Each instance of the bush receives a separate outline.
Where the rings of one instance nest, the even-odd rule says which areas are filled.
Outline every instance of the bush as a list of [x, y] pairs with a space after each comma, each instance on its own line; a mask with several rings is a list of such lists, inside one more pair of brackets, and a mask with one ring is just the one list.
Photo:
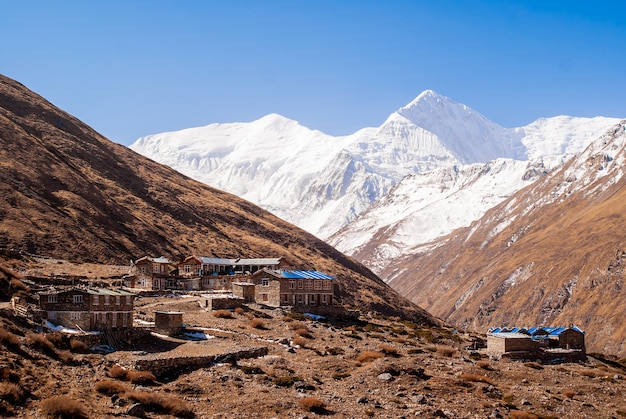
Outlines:
[[300, 328], [295, 331], [295, 334], [304, 338], [310, 339], [313, 339], [313, 335], [311, 334], [307, 328]]
[[89, 349], [87, 345], [83, 342], [77, 339], [73, 338], [70, 341], [70, 350], [75, 353], [85, 353], [89, 352]]
[[447, 357], [451, 357], [456, 354], [457, 350], [455, 348], [447, 346], [439, 346], [437, 349], [437, 353], [438, 353], [443, 356]]
[[523, 364], [528, 367], [533, 369], [540, 370], [544, 369], [544, 367], [538, 363], [536, 362], [527, 362]]
[[69, 351], [67, 350], [63, 350], [65, 351], [58, 351], [56, 354], [57, 358], [63, 363], [66, 364], [70, 364], [74, 362], [74, 358], [73, 354]]
[[8, 402], [13, 405], [20, 404], [24, 400], [25, 396], [25, 392], [19, 384], [8, 382], [0, 382], [0, 399]]
[[344, 354], [344, 350], [342, 348], [338, 347], [331, 347], [327, 349], [327, 352], [331, 355], [342, 355]]
[[387, 356], [394, 357], [399, 357], [400, 355], [397, 349], [394, 347], [390, 345], [385, 344], [381, 344], [379, 347], [380, 352]]
[[234, 311], [235, 313], [239, 315], [243, 315], [245, 312], [245, 311], [243, 307], [236, 307]]
[[490, 371], [492, 370], [492, 368], [489, 362], [490, 361], [480, 360], [482, 361], [478, 361], [476, 364], [479, 368]]
[[306, 397], [301, 399], [300, 399], [298, 403], [299, 407], [306, 411], [316, 413], [322, 414], [326, 412], [326, 404], [322, 400], [312, 397]]
[[509, 417], [512, 419], [538, 419], [538, 416], [534, 414], [528, 412], [516, 410], [512, 410], [511, 412], [510, 410]]
[[19, 349], [21, 345], [19, 338], [14, 334], [8, 330], [3, 327], [0, 327], [0, 342], [8, 348]]
[[128, 371], [126, 375], [127, 380], [134, 384], [142, 384], [144, 385], [149, 384], [153, 384], [156, 379], [155, 375], [148, 371]]
[[481, 382], [493, 385], [493, 382], [487, 376], [483, 375], [468, 373], [463, 373], [459, 375], [459, 378], [464, 381], [473, 382]]
[[184, 401], [172, 396], [164, 394], [145, 391], [133, 391], [125, 393], [125, 397], [126, 397], [142, 404], [145, 409], [151, 411], [158, 413], [166, 413], [177, 417], [188, 418], [193, 418], [195, 414]]
[[302, 379], [296, 376], [283, 376], [279, 377], [275, 377], [272, 381], [276, 386], [283, 387], [288, 387], [292, 386], [295, 382], [300, 381], [302, 381]]
[[302, 321], [294, 321], [289, 323], [289, 327], [290, 329], [295, 331], [301, 329], [308, 331], [308, 327], [306, 323]]
[[567, 389], [563, 391], [563, 395], [568, 398], [571, 399], [577, 394], [575, 390], [571, 389]]
[[35, 333], [28, 333], [26, 336], [26, 342], [28, 346], [36, 350], [46, 353], [50, 355], [55, 355], [56, 351], [54, 346], [44, 335]]
[[107, 375], [112, 378], [123, 380], [127, 380], [128, 371], [127, 369], [122, 367], [119, 365], [114, 365], [108, 370]]
[[365, 351], [361, 353], [356, 358], [358, 362], [370, 362], [376, 359], [382, 358], [384, 355], [383, 353], [375, 351]]
[[250, 322], [250, 326], [253, 328], [261, 330], [266, 330], [267, 328], [263, 320], [258, 318], [253, 318]]
[[121, 383], [117, 381], [109, 380], [101, 380], [95, 384], [94, 389], [98, 392], [106, 395], [111, 396], [115, 394], [119, 394], [125, 392], [127, 389], [127, 387]]
[[68, 396], [63, 395], [61, 396], [56, 396], [45, 399], [39, 404], [44, 414], [55, 419], [87, 419], [88, 417], [85, 407], [78, 401]]
[[45, 338], [56, 348], [54, 349], [64, 349], [65, 347], [64, 339], [63, 334], [62, 334], [58, 332], [51, 332], [53, 333], [49, 333], [45, 334]]
[[296, 336], [293, 340], [293, 345], [295, 345], [299, 346], [303, 348], [306, 348], [307, 343], [307, 339], [304, 338], [300, 336]]
[[220, 318], [229, 319], [233, 317], [232, 312], [228, 310], [223, 309], [221, 310], [217, 310], [213, 312], [213, 316], [217, 318]]

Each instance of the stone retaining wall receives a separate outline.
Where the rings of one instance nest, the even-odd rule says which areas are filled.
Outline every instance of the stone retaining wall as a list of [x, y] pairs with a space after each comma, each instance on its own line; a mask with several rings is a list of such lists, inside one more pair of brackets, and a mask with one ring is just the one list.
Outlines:
[[268, 351], [268, 347], [251, 347], [229, 352], [213, 355], [197, 357], [181, 357], [150, 359], [142, 359], [131, 361], [129, 367], [139, 370], [152, 372], [158, 379], [165, 380], [169, 380], [174, 379], [180, 375], [186, 373], [199, 369], [211, 366], [218, 363], [230, 363], [235, 362], [240, 359], [254, 358], [267, 355]]

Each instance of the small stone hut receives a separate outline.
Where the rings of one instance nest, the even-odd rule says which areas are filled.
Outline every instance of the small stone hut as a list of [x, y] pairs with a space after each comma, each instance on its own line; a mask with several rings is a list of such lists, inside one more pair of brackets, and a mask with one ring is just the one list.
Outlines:
[[183, 328], [183, 312], [169, 312], [155, 311], [155, 332], [166, 334], [170, 336], [173, 336], [182, 332]]

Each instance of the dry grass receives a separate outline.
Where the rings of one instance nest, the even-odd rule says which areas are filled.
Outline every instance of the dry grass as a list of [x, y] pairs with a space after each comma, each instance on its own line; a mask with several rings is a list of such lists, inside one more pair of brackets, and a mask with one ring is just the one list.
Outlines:
[[30, 293], [30, 289], [28, 286], [18, 279], [15, 278], [10, 280], [9, 285], [13, 292], [21, 291], [25, 293]]
[[156, 378], [154, 374], [148, 371], [138, 371], [132, 370], [134, 371], [128, 371], [126, 377], [127, 380], [134, 384], [141, 384], [143, 385], [154, 384]]
[[326, 412], [326, 403], [319, 399], [314, 397], [304, 397], [298, 401], [298, 406], [305, 411], [310, 412], [322, 414]]
[[544, 367], [540, 364], [536, 362], [527, 362], [523, 364], [528, 367], [533, 369], [540, 370], [544, 369]]
[[10, 382], [0, 382], [0, 399], [8, 402], [14, 405], [22, 403], [25, 397], [25, 392], [19, 384]]
[[223, 309], [221, 310], [217, 310], [213, 312], [213, 316], [217, 318], [229, 319], [234, 317], [233, 316], [232, 312], [228, 310]]
[[492, 369], [490, 362], [485, 360], [481, 360], [476, 363], [476, 366], [482, 369], [489, 371], [493, 370]]
[[494, 384], [492, 380], [488, 377], [484, 375], [475, 374], [471, 373], [463, 373], [459, 375], [459, 379], [469, 382], [481, 382], [493, 385]]
[[61, 396], [56, 396], [45, 399], [40, 403], [40, 408], [46, 416], [58, 419], [87, 419], [88, 415], [86, 410], [82, 403], [68, 396], [63, 395]]
[[603, 372], [592, 369], [585, 369], [581, 371], [580, 370], [580, 375], [591, 378], [593, 378], [606, 375], [606, 372]]
[[267, 328], [264, 321], [262, 319], [258, 318], [253, 318], [250, 322], [250, 326], [253, 328], [261, 330], [267, 330]]
[[234, 311], [236, 314], [241, 315], [245, 314], [245, 311], [243, 307], [236, 307]]
[[134, 390], [124, 393], [124, 397], [131, 399], [142, 404], [145, 409], [157, 413], [164, 413], [183, 418], [193, 418], [195, 415], [192, 409], [189, 408], [187, 403], [182, 400], [170, 395], [160, 393]]
[[296, 336], [293, 340], [293, 345], [296, 345], [305, 348], [308, 342], [306, 338], [300, 336]]
[[83, 342], [77, 339], [71, 339], [70, 342], [70, 350], [75, 353], [87, 353], [89, 350], [88, 346]]
[[302, 321], [293, 321], [289, 323], [289, 328], [292, 330], [296, 331], [302, 329], [307, 330], [308, 332], [308, 327], [306, 323]]
[[380, 352], [374, 351], [365, 351], [361, 353], [356, 357], [357, 361], [362, 363], [366, 362], [370, 362], [380, 358], [384, 357], [384, 354]]
[[117, 381], [109, 380], [101, 380], [95, 384], [94, 388], [97, 392], [111, 396], [115, 394], [119, 394], [127, 391], [127, 387], [121, 383]]
[[112, 378], [123, 380], [127, 380], [126, 379], [128, 373], [128, 370], [118, 365], [114, 365], [107, 371], [107, 375]]
[[313, 339], [313, 336], [307, 328], [300, 328], [296, 330], [295, 329], [295, 334], [298, 336], [309, 339]]
[[56, 350], [54, 344], [47, 339], [43, 334], [31, 333], [26, 334], [26, 344], [30, 347], [36, 350], [46, 353], [50, 355], [56, 355]]
[[62, 363], [67, 364], [71, 364], [74, 362], [74, 358], [73, 354], [69, 351], [68, 350], [65, 350], [61, 351], [57, 351], [56, 356]]
[[454, 356], [457, 352], [456, 348], [455, 348], [448, 346], [438, 346], [436, 351], [439, 354], [446, 357], [450, 357]]
[[386, 344], [381, 344], [379, 347], [379, 351], [383, 353], [386, 356], [395, 357], [399, 357], [400, 355], [397, 349], [394, 347], [390, 345]]
[[571, 389], [566, 389], [563, 391], [563, 395], [568, 398], [572, 400], [577, 393], [575, 390]]
[[20, 339], [14, 334], [5, 328], [0, 326], [0, 342], [8, 348], [15, 349], [20, 349], [21, 345]]

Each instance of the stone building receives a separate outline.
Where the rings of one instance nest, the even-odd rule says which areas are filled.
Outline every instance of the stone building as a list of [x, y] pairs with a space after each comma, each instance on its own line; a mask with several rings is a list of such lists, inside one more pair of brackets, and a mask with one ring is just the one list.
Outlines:
[[54, 324], [74, 329], [93, 330], [133, 328], [134, 294], [123, 290], [109, 289], [92, 289], [72, 288], [63, 290], [55, 290], [39, 293], [40, 309], [46, 313], [47, 320]]
[[173, 312], [155, 311], [155, 332], [162, 333], [171, 336], [173, 336], [183, 331], [183, 312]]
[[175, 271], [175, 266], [166, 258], [162, 257], [154, 258], [146, 256], [139, 259], [134, 262], [133, 277], [133, 282], [130, 287], [158, 290], [170, 288], [174, 288], [176, 284], [172, 277], [173, 271]]

